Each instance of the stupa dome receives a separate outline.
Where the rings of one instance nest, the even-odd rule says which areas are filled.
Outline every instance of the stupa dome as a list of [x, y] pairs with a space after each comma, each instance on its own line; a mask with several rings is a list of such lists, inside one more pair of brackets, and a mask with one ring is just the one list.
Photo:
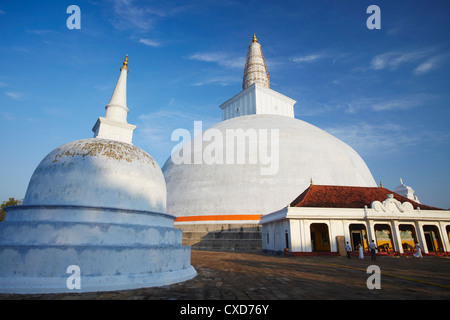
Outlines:
[[[191, 159], [204, 159], [206, 148], [211, 142], [204, 138], [212, 132], [221, 133], [224, 138], [228, 132], [247, 133], [246, 139], [234, 139], [234, 163], [227, 164], [225, 160], [221, 163], [175, 164], [170, 157], [163, 167], [168, 192], [167, 205], [168, 213], [181, 217], [190, 215], [253, 214], [266, 214], [286, 207], [310, 185], [312, 178], [314, 184], [329, 185], [377, 187], [376, 183], [363, 159], [350, 146], [328, 133], [304, 121], [290, 117], [271, 114], [257, 114], [236, 117], [221, 122], [204, 131], [182, 147], [181, 154], [185, 152], [190, 153]], [[250, 137], [249, 132], [266, 132], [269, 141], [267, 154], [271, 157], [271, 163], [262, 160], [260, 150], [264, 143], [260, 136], [256, 135], [257, 141]], [[238, 150], [245, 150], [245, 163], [239, 164], [236, 159]], [[278, 132], [278, 147], [272, 149], [271, 134]], [[224, 144], [224, 160], [229, 149], [231, 141], [227, 140]], [[250, 159], [259, 159], [255, 164]], [[258, 144], [255, 148], [252, 143]], [[196, 147], [201, 144], [202, 148]]]
[[90, 138], [67, 143], [50, 152], [41, 162], [36, 169], [30, 181], [24, 200], [24, 205], [70, 205], [100, 207], [108, 207], [157, 212], [166, 212], [166, 187], [164, 177], [156, 161], [147, 153], [134, 145], [120, 141], [97, 138]]

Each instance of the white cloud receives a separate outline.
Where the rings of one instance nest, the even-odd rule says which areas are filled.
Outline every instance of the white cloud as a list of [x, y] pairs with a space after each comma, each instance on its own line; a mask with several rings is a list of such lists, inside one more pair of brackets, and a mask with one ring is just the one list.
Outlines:
[[335, 111], [342, 111], [349, 114], [354, 114], [360, 112], [374, 111], [375, 112], [385, 112], [404, 111], [422, 106], [423, 107], [429, 104], [434, 100], [440, 98], [436, 95], [430, 94], [415, 94], [413, 95], [401, 95], [379, 98], [380, 97], [359, 98], [346, 100], [342, 99], [338, 101], [332, 101], [325, 103], [303, 101], [303, 106], [309, 105], [308, 109], [305, 107], [297, 112], [300, 117], [305, 116], [313, 116]]
[[188, 57], [191, 60], [195, 60], [200, 61], [217, 63], [221, 66], [229, 68], [244, 68], [245, 62], [245, 57], [232, 57], [229, 55], [224, 53], [210, 52], [206, 52], [204, 53], [196, 53]]
[[27, 33], [39, 35], [54, 34], [58, 34], [58, 32], [53, 30], [39, 29], [29, 29], [31, 30], [26, 30]]
[[425, 57], [430, 53], [426, 50], [417, 50], [419, 51], [403, 52], [390, 52], [378, 55], [374, 57], [371, 61], [371, 68], [375, 70], [387, 69], [394, 70], [401, 66], [403, 64], [407, 63], [416, 62]]
[[241, 82], [242, 80], [243, 79], [232, 76], [217, 76], [219, 77], [214, 77], [203, 80], [192, 84], [192, 85], [196, 86], [200, 86], [212, 84], [218, 84], [222, 86], [226, 86]]
[[14, 118], [16, 117], [12, 116], [9, 112], [3, 112], [1, 113], [0, 114], [5, 120], [11, 121], [16, 119]]
[[412, 128], [407, 125], [401, 125], [387, 122], [383, 123], [370, 123], [362, 122], [357, 124], [345, 126], [324, 128], [325, 131], [335, 136], [346, 143], [358, 152], [361, 156], [378, 156], [384, 154], [389, 150], [389, 154], [402, 153], [413, 150], [416, 147], [424, 143], [429, 144], [431, 143], [437, 145], [444, 143], [448, 143], [450, 139], [450, 134], [444, 134], [425, 128]]
[[113, 22], [114, 27], [118, 29], [138, 29], [141, 31], [149, 31], [153, 26], [153, 18], [151, 14], [147, 8], [142, 7], [135, 4], [133, 0], [110, 0], [112, 4], [115, 15]]
[[320, 59], [324, 57], [324, 55], [322, 54], [311, 54], [313, 55], [299, 56], [291, 58], [292, 61], [298, 63], [310, 63]]
[[436, 54], [436, 49], [430, 48], [421, 50], [399, 52], [399, 51], [383, 53], [372, 58], [370, 64], [370, 68], [374, 70], [395, 70], [404, 65], [417, 65], [413, 70], [413, 75], [420, 75], [437, 68], [449, 55], [448, 53], [440, 54]]
[[161, 46], [161, 43], [155, 41], [150, 39], [142, 38], [138, 40], [140, 41], [139, 42], [148, 46], [154, 47], [158, 47]]
[[353, 125], [338, 127], [333, 127], [325, 128], [324, 130], [348, 144], [360, 154], [364, 156], [373, 155], [389, 150], [389, 152], [401, 151], [403, 148], [417, 144], [421, 139], [423, 138], [416, 134], [410, 134], [407, 132], [407, 128], [392, 123], [374, 124], [370, 124], [364, 122]]
[[111, 22], [116, 29], [129, 30], [144, 32], [150, 31], [153, 27], [156, 20], [160, 18], [164, 18], [172, 16], [189, 8], [190, 4], [181, 4], [176, 1], [162, 1], [154, 4], [148, 1], [128, 0], [108, 0], [108, 2], [112, 4], [114, 15]]
[[15, 100], [20, 100], [22, 97], [23, 96], [22, 93], [17, 92], [5, 91], [4, 93], [8, 96]]
[[440, 55], [434, 56], [419, 64], [414, 70], [413, 73], [416, 75], [421, 75], [435, 69], [440, 66], [444, 59], [448, 57], [448, 54], [444, 54]]
[[412, 98], [409, 99], [407, 98], [403, 99], [396, 99], [383, 101], [375, 103], [374, 103], [369, 107], [374, 111], [390, 111], [403, 110], [407, 110], [422, 104], [423, 102], [420, 100], [416, 100]]

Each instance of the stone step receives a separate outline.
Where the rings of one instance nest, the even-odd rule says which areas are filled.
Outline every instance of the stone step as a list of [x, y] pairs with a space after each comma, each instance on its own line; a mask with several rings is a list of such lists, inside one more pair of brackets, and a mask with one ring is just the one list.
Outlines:
[[199, 241], [193, 240], [187, 240], [183, 242], [183, 245], [189, 245], [193, 249], [202, 249], [225, 250], [262, 250], [262, 245], [260, 240], [226, 240], [220, 239], [222, 240], [203, 240]]

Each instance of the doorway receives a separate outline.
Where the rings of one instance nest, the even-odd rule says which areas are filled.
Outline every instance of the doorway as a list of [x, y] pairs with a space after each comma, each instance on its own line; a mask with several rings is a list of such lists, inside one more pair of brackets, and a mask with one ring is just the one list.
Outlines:
[[349, 229], [351, 235], [352, 249], [352, 250], [356, 251], [358, 250], [358, 246], [360, 243], [363, 247], [364, 251], [368, 251], [369, 249], [368, 245], [366, 228], [364, 224], [350, 224]]
[[323, 251], [321, 252], [330, 252], [331, 248], [330, 244], [329, 237], [328, 225], [324, 223], [314, 223], [310, 225], [310, 226], [312, 249], [313, 252]]
[[428, 252], [439, 252], [443, 251], [442, 242], [441, 240], [439, 231], [437, 227], [433, 225], [424, 225], [423, 228], [424, 232], [425, 240], [428, 250]]

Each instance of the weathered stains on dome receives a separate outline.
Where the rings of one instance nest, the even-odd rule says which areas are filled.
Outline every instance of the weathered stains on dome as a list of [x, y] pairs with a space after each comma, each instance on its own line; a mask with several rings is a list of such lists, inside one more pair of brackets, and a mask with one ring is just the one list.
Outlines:
[[94, 139], [87, 139], [75, 141], [64, 145], [56, 149], [56, 152], [52, 155], [53, 157], [52, 164], [66, 159], [63, 158], [69, 157], [72, 158], [76, 156], [80, 156], [84, 159], [86, 157], [104, 157], [117, 160], [118, 161], [125, 161], [130, 162], [137, 161], [142, 162], [145, 164], [150, 164], [155, 168], [155, 161], [152, 157], [142, 150], [130, 144], [125, 143], [113, 140], [101, 139], [98, 138]]
[[153, 158], [144, 151], [137, 147], [127, 143], [113, 140], [97, 138], [91, 138], [70, 142], [55, 149], [44, 158], [33, 173], [24, 200], [25, 205], [59, 205], [105, 207], [158, 212], [166, 212], [166, 186], [164, 177], [159, 166]]

